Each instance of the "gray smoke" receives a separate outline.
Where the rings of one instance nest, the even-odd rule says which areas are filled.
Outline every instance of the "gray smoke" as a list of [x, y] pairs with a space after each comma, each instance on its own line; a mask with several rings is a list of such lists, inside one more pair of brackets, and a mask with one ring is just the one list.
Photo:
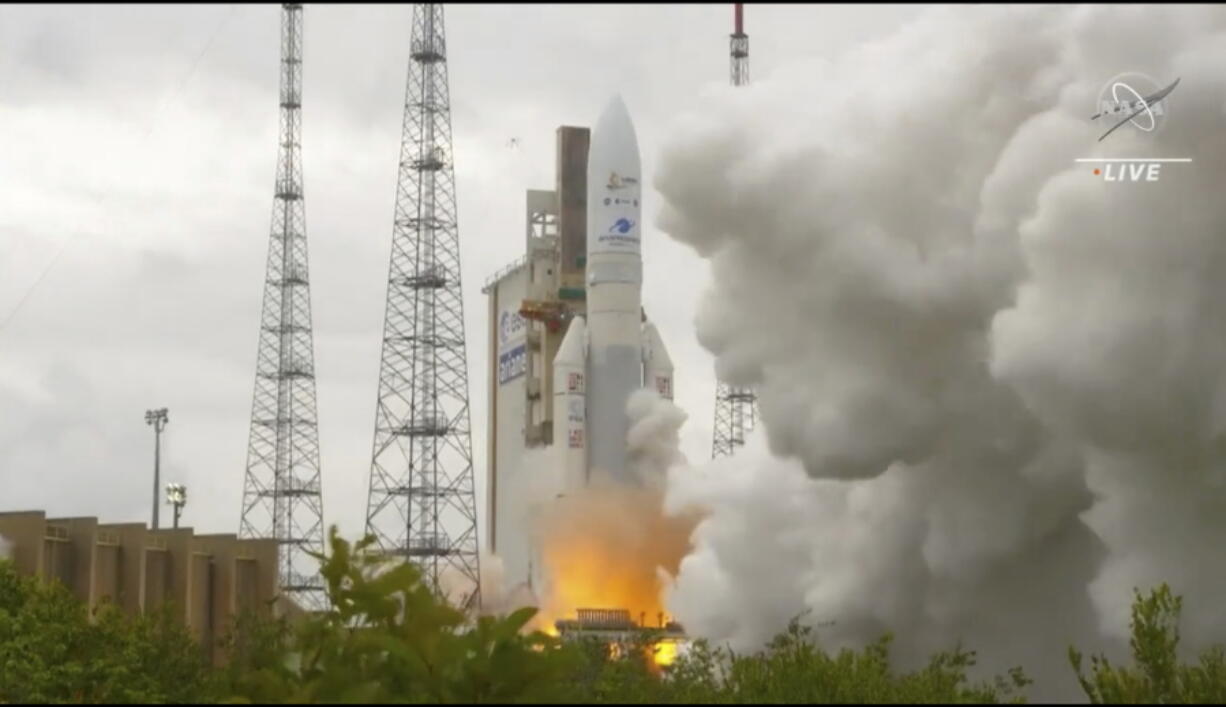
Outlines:
[[[1213, 308], [1226, 298], [1226, 201], [1219, 193], [1226, 176], [1226, 10], [1215, 7], [1003, 7], [935, 9], [901, 31], [836, 59], [788, 67], [749, 87], [712, 91], [681, 122], [660, 163], [655, 185], [666, 201], [659, 227], [711, 261], [714, 284], [697, 316], [698, 337], [717, 356], [717, 371], [728, 382], [757, 386], [766, 433], [734, 459], [670, 473], [669, 507], [707, 509], [669, 597], [669, 608], [693, 633], [753, 649], [804, 609], [831, 644], [851, 644], [894, 630], [903, 663], [963, 638], [993, 671], [1019, 663], [1041, 680], [1032, 697], [1076, 696], [1065, 647], [1120, 648], [1132, 591], [1166, 581], [1186, 597], [1185, 635], [1191, 647], [1226, 638], [1226, 569], [1219, 548], [1226, 522], [1226, 321]], [[1104, 82], [1129, 69], [1167, 81], [1182, 77], [1163, 129], [1149, 135], [1127, 127], [1096, 144], [1105, 126], [1088, 120]], [[1194, 157], [1192, 165], [1165, 165], [1158, 183], [1106, 183], [1075, 157]]]

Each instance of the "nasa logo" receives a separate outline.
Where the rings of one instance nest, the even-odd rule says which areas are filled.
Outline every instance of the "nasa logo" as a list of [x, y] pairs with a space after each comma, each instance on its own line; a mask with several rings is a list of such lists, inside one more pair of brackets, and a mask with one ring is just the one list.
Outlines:
[[625, 218], [620, 218], [609, 227], [608, 232], [613, 233], [627, 234], [634, 226], [634, 222]]
[[1122, 126], [1129, 124], [1144, 133], [1155, 133], [1165, 124], [1169, 111], [1169, 95], [1179, 82], [1178, 78], [1165, 88], [1152, 78], [1144, 74], [1133, 72], [1125, 72], [1111, 79], [1101, 88], [1095, 105], [1096, 111], [1091, 120], [1108, 115], [1113, 126], [1100, 137], [1100, 141]]
[[[1165, 124], [1169, 114], [1169, 97], [1180, 81], [1178, 77], [1165, 87], [1145, 74], [1131, 72], [1118, 75], [1106, 83], [1100, 91], [1096, 104], [1097, 112], [1090, 117], [1091, 122], [1107, 115], [1105, 122], [1112, 124], [1098, 139], [1099, 143], [1117, 130], [1128, 125], [1143, 133], [1151, 134], [1156, 132]], [[1189, 163], [1193, 160], [1187, 157], [1169, 158], [1147, 157], [1086, 157], [1076, 159], [1077, 162], [1101, 164], [1092, 170], [1093, 175], [1102, 177], [1104, 182], [1159, 182], [1163, 163]]]

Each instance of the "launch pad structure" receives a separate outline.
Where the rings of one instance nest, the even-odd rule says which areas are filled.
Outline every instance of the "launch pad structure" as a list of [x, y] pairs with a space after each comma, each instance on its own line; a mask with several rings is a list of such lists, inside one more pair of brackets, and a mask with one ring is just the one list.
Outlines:
[[528, 469], [523, 462], [527, 451], [553, 445], [554, 390], [553, 362], [571, 319], [587, 312], [585, 299], [587, 155], [590, 137], [589, 128], [564, 126], [556, 130], [557, 160], [555, 190], [527, 190], [525, 204], [525, 254], [489, 279], [481, 291], [489, 297], [489, 357], [488, 456], [486, 548], [501, 557], [512, 584], [523, 583], [531, 590], [531, 570], [541, 562], [530, 550], [526, 520], [527, 510], [518, 506], [514, 487], [529, 484], [529, 474], [546, 472], [545, 468]]
[[563, 641], [593, 639], [610, 645], [628, 646], [645, 637], [651, 636], [656, 644], [665, 643], [679, 644], [687, 640], [682, 628], [677, 622], [665, 621], [662, 614], [656, 615], [656, 626], [649, 625], [643, 615], [636, 624], [629, 611], [624, 609], [599, 609], [583, 608], [576, 611], [577, 618], [556, 621], [555, 627]]

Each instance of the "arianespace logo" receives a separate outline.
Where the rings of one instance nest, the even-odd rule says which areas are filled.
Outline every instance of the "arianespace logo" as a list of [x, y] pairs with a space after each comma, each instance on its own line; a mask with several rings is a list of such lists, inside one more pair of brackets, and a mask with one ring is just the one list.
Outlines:
[[631, 177], [623, 177], [613, 170], [610, 175], [607, 188], [611, 190], [616, 190], [638, 184], [638, 180]]

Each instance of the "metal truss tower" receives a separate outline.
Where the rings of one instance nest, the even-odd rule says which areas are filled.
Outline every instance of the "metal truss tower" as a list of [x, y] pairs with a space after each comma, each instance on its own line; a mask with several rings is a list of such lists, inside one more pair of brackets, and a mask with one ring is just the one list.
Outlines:
[[[718, 381], [716, 393], [712, 458], [733, 454], [736, 448], [744, 444], [746, 435], [755, 425], [757, 410], [756, 394], [752, 389], [734, 386]], [[748, 48], [748, 37], [743, 30], [743, 5], [737, 2], [734, 13], [734, 33], [730, 35], [731, 83], [735, 86], [747, 85], [749, 81]]]
[[743, 32], [743, 4], [736, 3], [734, 13], [734, 33], [730, 35], [731, 82], [734, 86], [748, 85], [749, 81], [749, 61], [748, 35]]
[[301, 153], [302, 4], [283, 4], [281, 31], [280, 134], [272, 219], [263, 300], [243, 502], [239, 536], [246, 538], [275, 538], [279, 541], [278, 574], [280, 590], [306, 609], [317, 609], [326, 606], [318, 561], [306, 553], [324, 551], [323, 517], [307, 251]]
[[467, 609], [480, 603], [477, 516], [471, 447], [466, 350], [462, 295], [443, 8], [441, 4], [414, 4], [414, 9], [391, 251], [366, 524], [382, 551], [416, 563], [436, 593]]

